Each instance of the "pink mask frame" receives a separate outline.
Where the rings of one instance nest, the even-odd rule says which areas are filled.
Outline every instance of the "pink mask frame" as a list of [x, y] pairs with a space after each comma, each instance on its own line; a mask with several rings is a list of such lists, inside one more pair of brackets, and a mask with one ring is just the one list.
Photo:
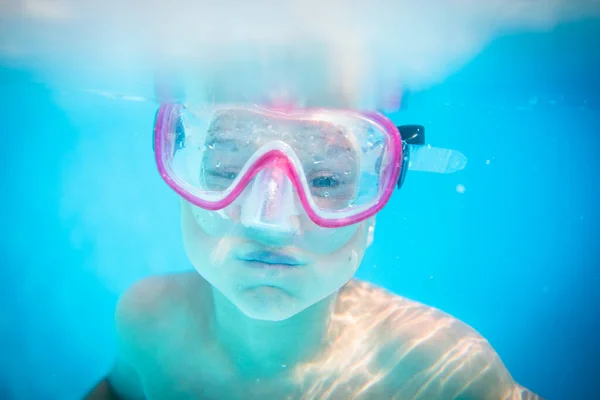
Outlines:
[[[388, 118], [377, 112], [362, 112], [351, 110], [342, 111], [363, 117], [382, 128], [389, 136], [388, 154], [391, 158], [381, 175], [386, 177], [383, 182], [377, 198], [369, 205], [361, 208], [354, 214], [341, 213], [337, 217], [335, 211], [327, 211], [328, 216], [324, 217], [314, 210], [303, 187], [298, 171], [285, 152], [276, 149], [266, 152], [247, 170], [238, 183], [225, 197], [218, 200], [210, 200], [196, 196], [171, 177], [164, 163], [163, 155], [168, 142], [168, 137], [170, 129], [179, 118], [182, 106], [178, 104], [162, 104], [157, 111], [155, 119], [153, 145], [156, 165], [163, 180], [177, 193], [186, 200], [196, 206], [208, 210], [220, 210], [228, 206], [237, 199], [256, 174], [263, 169], [269, 167], [281, 168], [295, 187], [304, 210], [309, 218], [316, 224], [325, 228], [337, 228], [359, 223], [377, 214], [387, 203], [391, 197], [402, 171], [407, 166], [402, 164], [403, 156], [402, 140], [399, 130]], [[302, 109], [308, 112], [312, 109]]]

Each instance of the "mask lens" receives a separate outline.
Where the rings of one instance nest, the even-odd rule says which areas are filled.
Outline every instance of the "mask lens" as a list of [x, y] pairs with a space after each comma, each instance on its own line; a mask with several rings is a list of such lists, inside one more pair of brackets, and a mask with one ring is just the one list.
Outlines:
[[374, 122], [358, 114], [345, 111], [297, 111], [283, 112], [254, 107], [222, 107], [190, 111], [184, 108], [171, 125], [169, 146], [171, 150], [166, 160], [167, 168], [174, 180], [198, 197], [218, 201], [234, 190], [244, 176], [270, 151], [277, 149], [284, 155], [291, 167], [299, 177], [295, 190], [305, 192], [310, 207], [318, 214], [337, 213], [350, 214], [372, 206], [381, 195], [381, 190], [390, 178], [390, 134]]

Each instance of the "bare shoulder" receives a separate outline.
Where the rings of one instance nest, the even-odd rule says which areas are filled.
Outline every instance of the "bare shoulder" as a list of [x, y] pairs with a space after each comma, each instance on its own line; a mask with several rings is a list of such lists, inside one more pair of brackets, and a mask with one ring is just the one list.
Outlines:
[[203, 316], [202, 310], [192, 310], [194, 308], [207, 303], [197, 299], [202, 296], [209, 298], [208, 288], [205, 281], [195, 272], [182, 273], [156, 276], [149, 277], [135, 283], [122, 294], [117, 304], [115, 315], [115, 322], [118, 340], [121, 344], [130, 346], [134, 343], [138, 346], [151, 346], [163, 336], [169, 334], [174, 329], [181, 328], [181, 324], [174, 324], [174, 322], [185, 320], [184, 315], [193, 314], [199, 318]]
[[484, 337], [467, 324], [440, 310], [400, 296], [365, 282], [353, 281], [340, 294], [340, 308], [353, 315], [355, 320], [369, 330], [373, 346], [378, 347], [377, 364], [385, 374], [386, 387], [393, 388], [399, 398], [473, 399], [541, 399], [526, 389], [516, 384], [494, 349]]
[[181, 343], [182, 332], [186, 332], [190, 323], [197, 327], [203, 325], [197, 320], [205, 314], [198, 308], [203, 302], [190, 303], [205, 294], [203, 280], [194, 272], [150, 277], [137, 282], [124, 292], [117, 303], [115, 319], [117, 351], [114, 364], [108, 376], [107, 384], [120, 398], [135, 399], [145, 399], [143, 382], [156, 376], [160, 369], [155, 366], [161, 359], [161, 354], [165, 352], [165, 346]]

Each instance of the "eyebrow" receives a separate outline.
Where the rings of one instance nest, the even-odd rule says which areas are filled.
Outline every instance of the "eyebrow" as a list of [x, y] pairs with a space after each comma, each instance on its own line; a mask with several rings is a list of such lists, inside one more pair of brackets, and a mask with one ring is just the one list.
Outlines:
[[239, 149], [240, 139], [236, 139], [224, 137], [216, 136], [208, 136], [205, 141], [204, 146], [213, 149], [214, 145], [216, 145], [223, 150], [231, 150], [236, 151]]
[[332, 152], [334, 154], [332, 155], [337, 155], [341, 153], [343, 154], [348, 153], [352, 155], [353, 155], [357, 152], [351, 146], [347, 146], [338, 144], [328, 144], [325, 148], [326, 154], [331, 155]]
[[228, 143], [239, 142], [239, 139], [233, 137], [222, 135], [208, 135], [205, 141], [207, 143], [217, 143], [221, 144], [224, 143]]
[[239, 139], [240, 135], [236, 134], [232, 134], [230, 131], [218, 128], [216, 128], [211, 125], [207, 131], [206, 141], [215, 140], [220, 142], [223, 141], [231, 141]]

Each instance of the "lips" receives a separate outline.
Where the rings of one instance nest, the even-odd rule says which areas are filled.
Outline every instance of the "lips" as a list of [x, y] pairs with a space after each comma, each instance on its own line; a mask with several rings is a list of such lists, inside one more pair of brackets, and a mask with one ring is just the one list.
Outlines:
[[291, 256], [284, 254], [276, 252], [266, 251], [253, 251], [255, 252], [250, 252], [238, 257], [241, 260], [246, 261], [252, 263], [294, 267], [305, 265], [305, 263]]

